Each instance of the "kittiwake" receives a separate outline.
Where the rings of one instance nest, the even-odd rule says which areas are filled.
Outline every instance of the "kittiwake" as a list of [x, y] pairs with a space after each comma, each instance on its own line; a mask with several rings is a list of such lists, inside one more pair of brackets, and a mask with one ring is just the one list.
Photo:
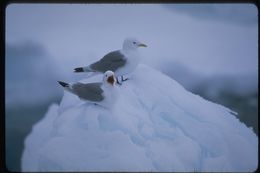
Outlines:
[[90, 103], [92, 103], [103, 106], [107, 108], [109, 108], [114, 105], [115, 102], [117, 97], [117, 91], [115, 83], [116, 83], [116, 79], [113, 71], [107, 71], [104, 73], [103, 80], [103, 84], [102, 82], [90, 83], [82, 83], [78, 82], [76, 83], [70, 84], [60, 81], [57, 82], [66, 90], [78, 96], [80, 99]]
[[[140, 47], [147, 47], [147, 46], [136, 39], [134, 38], [126, 38], [123, 43], [122, 49], [120, 50], [113, 51], [107, 54], [101, 59], [100, 60], [89, 65], [84, 67], [79, 67], [74, 69], [74, 72], [93, 72], [97, 74], [98, 73], [103, 73], [108, 70], [110, 70], [114, 72], [116, 77], [121, 76], [121, 81], [124, 81], [123, 76], [129, 74], [134, 71], [137, 66], [139, 63], [141, 58], [139, 54], [138, 49]], [[117, 82], [119, 82], [118, 79]]]

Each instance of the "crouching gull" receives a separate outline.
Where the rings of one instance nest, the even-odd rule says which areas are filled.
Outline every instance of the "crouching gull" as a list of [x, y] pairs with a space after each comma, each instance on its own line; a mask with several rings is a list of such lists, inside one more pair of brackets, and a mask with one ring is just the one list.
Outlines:
[[109, 108], [114, 105], [115, 102], [117, 97], [117, 92], [115, 84], [116, 82], [114, 72], [110, 71], [106, 71], [104, 74], [103, 79], [103, 83], [99, 82], [95, 83], [86, 83], [86, 84], [78, 82], [76, 83], [70, 84], [60, 81], [57, 82], [66, 90], [78, 96], [80, 99], [90, 103], [94, 103], [94, 104], [103, 106], [104, 107]]
[[147, 47], [147, 46], [136, 39], [134, 38], [126, 38], [123, 43], [122, 49], [120, 50], [113, 51], [105, 55], [103, 58], [96, 62], [84, 67], [79, 67], [74, 69], [74, 72], [86, 72], [103, 73], [108, 70], [114, 71], [116, 77], [120, 76], [121, 78], [120, 83], [117, 77], [117, 83], [121, 84], [121, 82], [126, 80], [128, 79], [123, 79], [123, 76], [128, 74], [134, 71], [140, 61], [140, 56], [138, 52], [138, 47]]

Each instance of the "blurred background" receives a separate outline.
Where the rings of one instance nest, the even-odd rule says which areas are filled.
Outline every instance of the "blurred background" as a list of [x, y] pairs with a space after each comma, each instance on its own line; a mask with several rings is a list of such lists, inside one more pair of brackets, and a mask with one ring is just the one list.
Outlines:
[[6, 167], [12, 171], [20, 171], [21, 167], [20, 161], [25, 138], [31, 130], [33, 125], [41, 119], [46, 112], [50, 104], [54, 102], [59, 103], [63, 94], [63, 89], [57, 84], [57, 80], [73, 82], [84, 78], [84, 74], [73, 74], [73, 68], [94, 62], [110, 51], [120, 49], [125, 38], [130, 36], [138, 39], [149, 46], [145, 49], [140, 49], [143, 58], [142, 62], [164, 73], [180, 83], [188, 90], [216, 103], [221, 104], [239, 113], [238, 118], [248, 126], [253, 128], [254, 132], [258, 135], [258, 11], [256, 6], [252, 4], [116, 4], [11, 4], [6, 7], [5, 60], [5, 117]]

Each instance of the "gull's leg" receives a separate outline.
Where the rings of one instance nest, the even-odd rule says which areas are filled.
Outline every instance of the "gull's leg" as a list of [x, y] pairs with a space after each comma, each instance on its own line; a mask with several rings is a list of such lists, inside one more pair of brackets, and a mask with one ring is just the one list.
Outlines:
[[121, 82], [119, 81], [118, 76], [116, 77], [117, 83], [117, 84], [122, 85], [122, 75], [121, 78]]
[[[124, 81], [128, 80], [128, 78], [126, 78], [124, 79], [124, 76], [123, 75], [119, 76], [116, 78], [117, 79], [117, 84], [122, 85], [122, 84]], [[120, 77], [120, 78], [119, 77]], [[120, 79], [120, 80], [119, 80]]]

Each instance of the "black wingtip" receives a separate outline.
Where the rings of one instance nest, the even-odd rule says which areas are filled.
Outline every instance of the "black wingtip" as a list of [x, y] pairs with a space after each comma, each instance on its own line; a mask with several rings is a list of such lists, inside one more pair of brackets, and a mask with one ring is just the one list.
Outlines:
[[77, 67], [79, 68], [75, 68], [74, 71], [75, 72], [84, 72], [84, 69], [81, 67]]
[[60, 85], [64, 87], [68, 87], [69, 85], [69, 84], [61, 81], [57, 81]]

